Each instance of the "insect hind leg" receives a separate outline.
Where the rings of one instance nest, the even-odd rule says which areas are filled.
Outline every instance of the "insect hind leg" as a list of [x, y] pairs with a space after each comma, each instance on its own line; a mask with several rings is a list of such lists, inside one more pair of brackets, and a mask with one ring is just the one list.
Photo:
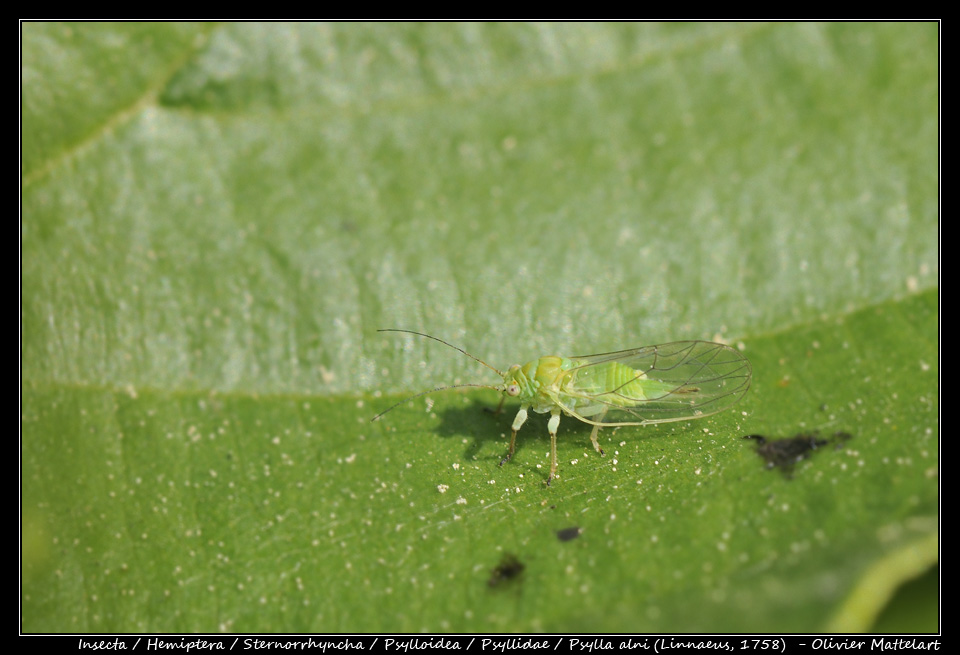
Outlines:
[[606, 406], [601, 413], [596, 418], [596, 422], [593, 426], [590, 438], [595, 450], [601, 455], [605, 455], [605, 454], [599, 443], [598, 439], [599, 431], [601, 427], [600, 423], [602, 422], [603, 418], [607, 412]]

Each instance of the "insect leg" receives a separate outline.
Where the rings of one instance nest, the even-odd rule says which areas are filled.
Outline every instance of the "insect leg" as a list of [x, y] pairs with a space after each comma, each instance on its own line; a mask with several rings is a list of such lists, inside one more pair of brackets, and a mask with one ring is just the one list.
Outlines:
[[495, 416], [499, 415], [503, 407], [505, 400], [505, 396], [502, 396], [499, 404], [497, 410], [492, 410], [486, 406], [484, 409], [485, 411]]
[[561, 410], [558, 406], [551, 409], [551, 417], [548, 422], [548, 429], [551, 439], [551, 469], [547, 484], [549, 486], [552, 479], [556, 476], [557, 464], [556, 436], [560, 420]]
[[601, 426], [598, 424], [603, 422], [602, 421], [607, 411], [606, 406], [596, 418], [596, 422], [593, 427], [591, 435], [591, 441], [596, 451], [602, 455], [605, 454], [598, 441], [598, 435]]
[[507, 455], [501, 460], [499, 465], [502, 466], [507, 461], [511, 459], [515, 450], [515, 442], [517, 433], [527, 419], [527, 410], [528, 406], [521, 406], [521, 407], [516, 416], [512, 425], [512, 433], [509, 451]]

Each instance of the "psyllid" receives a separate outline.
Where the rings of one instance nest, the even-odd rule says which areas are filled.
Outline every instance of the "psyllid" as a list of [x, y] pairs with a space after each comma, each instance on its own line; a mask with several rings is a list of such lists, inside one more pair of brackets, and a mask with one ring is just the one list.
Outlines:
[[596, 451], [604, 455], [597, 438], [601, 427], [644, 425], [697, 419], [725, 410], [740, 400], [750, 386], [752, 370], [749, 361], [736, 349], [723, 344], [703, 341], [680, 341], [600, 354], [567, 357], [551, 355], [538, 358], [523, 365], [513, 364], [504, 373], [462, 349], [436, 337], [411, 330], [386, 329], [378, 331], [412, 334], [437, 341], [462, 353], [497, 373], [502, 379], [501, 385], [463, 384], [437, 387], [404, 399], [374, 417], [374, 422], [399, 405], [421, 396], [448, 388], [477, 387], [494, 389], [501, 393], [501, 402], [495, 413], [500, 412], [506, 399], [515, 397], [521, 404], [513, 421], [509, 451], [500, 462], [501, 466], [514, 455], [517, 433], [527, 419], [529, 411], [551, 414], [547, 427], [551, 438], [551, 468], [547, 485], [556, 477], [557, 467], [556, 437], [562, 413], [593, 426], [590, 439]]

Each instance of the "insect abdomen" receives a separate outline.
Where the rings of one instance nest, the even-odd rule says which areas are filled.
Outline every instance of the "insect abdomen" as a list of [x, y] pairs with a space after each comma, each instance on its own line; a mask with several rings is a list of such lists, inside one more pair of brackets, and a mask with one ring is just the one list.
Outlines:
[[644, 373], [620, 363], [612, 362], [600, 368], [606, 369], [605, 391], [610, 391], [604, 397], [606, 401], [625, 406], [632, 406], [647, 398], [643, 383]]
[[627, 407], [633, 406], [648, 399], [646, 386], [649, 382], [643, 373], [619, 362], [608, 362], [606, 363], [574, 370], [568, 385], [568, 394], [588, 394], [598, 400], [611, 404]]

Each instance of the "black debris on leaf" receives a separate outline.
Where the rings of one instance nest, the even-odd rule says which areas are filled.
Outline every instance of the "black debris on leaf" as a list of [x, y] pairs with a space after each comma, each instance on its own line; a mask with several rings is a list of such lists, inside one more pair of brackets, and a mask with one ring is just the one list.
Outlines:
[[504, 553], [499, 564], [493, 570], [487, 584], [491, 587], [496, 587], [519, 577], [525, 568], [525, 565], [514, 555], [510, 553]]
[[840, 448], [845, 441], [853, 437], [848, 432], [836, 432], [831, 437], [822, 438], [818, 431], [807, 433], [802, 433], [786, 438], [774, 438], [756, 434], [742, 437], [756, 441], [756, 452], [767, 462], [767, 468], [779, 468], [786, 476], [791, 477], [797, 463], [810, 457], [814, 451], [831, 443], [836, 444], [836, 448]]
[[556, 535], [559, 541], [564, 542], [570, 541], [579, 537], [582, 531], [580, 527], [575, 526], [566, 528], [556, 531]]

